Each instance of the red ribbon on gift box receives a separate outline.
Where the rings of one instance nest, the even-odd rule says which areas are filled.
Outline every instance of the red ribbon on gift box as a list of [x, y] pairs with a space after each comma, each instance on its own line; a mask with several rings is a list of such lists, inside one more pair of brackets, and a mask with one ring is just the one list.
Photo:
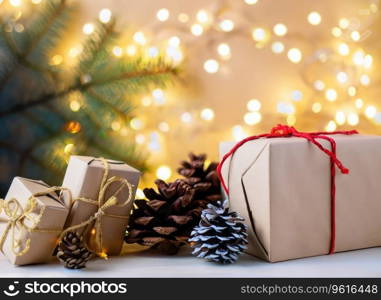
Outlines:
[[[326, 132], [299, 132], [294, 127], [278, 124], [276, 127], [272, 128], [271, 132], [269, 133], [252, 136], [246, 138], [237, 143], [222, 159], [217, 168], [217, 172], [222, 185], [227, 195], [229, 195], [229, 190], [222, 176], [222, 167], [225, 161], [237, 151], [241, 146], [250, 141], [262, 138], [270, 138], [293, 137], [303, 138], [315, 145], [322, 151], [329, 156], [331, 164], [330, 172], [331, 178], [331, 237], [329, 254], [333, 254], [335, 252], [336, 230], [336, 203], [335, 166], [344, 174], [348, 174], [349, 171], [336, 156], [336, 141], [328, 135], [334, 135], [338, 134], [349, 135], [358, 134], [357, 130]], [[323, 139], [328, 141], [331, 146], [331, 150], [324, 147], [317, 139]]]

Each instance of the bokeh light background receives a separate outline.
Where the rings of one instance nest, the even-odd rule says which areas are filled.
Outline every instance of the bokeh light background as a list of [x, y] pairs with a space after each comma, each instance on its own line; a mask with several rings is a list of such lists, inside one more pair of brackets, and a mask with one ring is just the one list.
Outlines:
[[163, 52], [178, 62], [181, 68], [181, 78], [166, 90], [156, 90], [135, 100], [136, 108], [133, 118], [129, 124], [120, 124], [117, 120], [109, 125], [124, 138], [128, 130], [136, 133], [135, 142], [141, 144], [142, 150], [148, 153], [151, 172], [145, 176], [142, 186], [151, 185], [156, 176], [169, 180], [175, 178], [177, 164], [191, 151], [207, 153], [212, 160], [218, 160], [218, 142], [225, 140], [238, 140], [248, 135], [266, 132], [278, 122], [296, 126], [299, 130], [314, 130], [357, 129], [364, 133], [380, 134], [381, 130], [380, 78], [379, 74], [381, 51], [379, 1], [375, 0], [257, 0], [206, 1], [202, 0], [81, 0], [81, 16], [77, 23], [78, 37], [73, 37], [66, 49], [61, 49], [52, 58], [54, 63], [68, 63], [78, 50], [75, 46], [75, 39], [87, 33], [91, 33], [91, 22], [98, 17], [107, 19], [110, 12], [118, 18], [119, 26], [127, 27], [133, 38], [119, 43], [113, 50], [114, 55], [122, 58], [134, 55], [135, 51], [146, 51], [148, 56], [156, 56]]

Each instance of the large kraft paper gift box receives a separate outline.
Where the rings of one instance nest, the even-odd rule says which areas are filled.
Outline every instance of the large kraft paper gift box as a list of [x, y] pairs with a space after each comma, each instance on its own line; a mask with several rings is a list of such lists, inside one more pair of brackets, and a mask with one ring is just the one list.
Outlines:
[[68, 214], [68, 207], [64, 206], [64, 201], [54, 192], [62, 190], [61, 188], [51, 188], [44, 182], [19, 177], [15, 177], [4, 200], [0, 200], [0, 230], [1, 250], [11, 263], [17, 265], [22, 265], [42, 263], [48, 262], [52, 260], [54, 250]]
[[[64, 179], [62, 186], [71, 190], [73, 204], [65, 228], [69, 228], [87, 221], [94, 216], [110, 197], [116, 196], [116, 204], [104, 209], [101, 216], [98, 216], [96, 221], [80, 228], [76, 231], [85, 232], [88, 245], [92, 251], [109, 255], [119, 255], [123, 244], [125, 232], [127, 225], [135, 194], [139, 181], [141, 173], [123, 162], [99, 159], [87, 156], [71, 156]], [[126, 186], [122, 186], [120, 181], [113, 182], [109, 185], [103, 187], [105, 192], [103, 198], [99, 199], [103, 179], [111, 180], [116, 177], [121, 180], [126, 179], [130, 185], [131, 190]], [[102, 238], [97, 245], [94, 244], [96, 237]], [[79, 198], [84, 198], [91, 201], [78, 201]], [[100, 225], [97, 230], [95, 225]], [[107, 167], [108, 174], [105, 173]]]
[[[334, 238], [334, 252], [381, 246], [381, 136], [348, 135], [330, 135], [336, 143], [337, 157], [349, 170], [349, 174], [343, 174], [335, 167], [336, 196], [334, 216], [335, 226], [331, 221], [332, 216], [331, 195], [331, 167], [330, 158], [320, 149], [304, 138], [292, 137], [263, 138], [250, 141], [241, 146], [222, 166], [221, 174], [229, 191], [229, 198], [231, 209], [240, 213], [248, 226], [249, 242], [247, 253], [271, 262], [328, 254]], [[236, 143], [225, 142], [220, 145], [221, 157], [233, 147]], [[324, 148], [331, 149], [330, 143], [323, 139], [317, 139]]]

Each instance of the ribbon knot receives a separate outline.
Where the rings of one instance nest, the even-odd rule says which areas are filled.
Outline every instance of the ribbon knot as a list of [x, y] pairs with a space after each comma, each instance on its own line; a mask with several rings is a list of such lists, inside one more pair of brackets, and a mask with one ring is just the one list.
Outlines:
[[291, 127], [286, 125], [278, 124], [278, 125], [271, 129], [271, 133], [270, 134], [274, 136], [280, 136], [285, 137], [294, 135], [298, 131], [293, 127]]
[[[229, 190], [222, 176], [222, 167], [225, 161], [237, 151], [241, 146], [250, 141], [262, 138], [296, 137], [305, 139], [316, 146], [330, 158], [331, 191], [331, 238], [329, 254], [335, 253], [336, 225], [335, 209], [336, 205], [335, 166], [339, 169], [342, 174], [349, 174], [349, 169], [345, 167], [336, 155], [336, 141], [329, 135], [335, 135], [339, 134], [348, 135], [358, 134], [357, 130], [345, 131], [323, 132], [300, 132], [295, 129], [296, 128], [285, 125], [279, 124], [271, 129], [270, 133], [262, 134], [248, 137], [237, 143], [222, 159], [217, 168], [217, 171], [221, 184], [227, 195], [229, 195]], [[332, 149], [328, 149], [321, 144], [317, 139], [322, 139], [328, 141]]]

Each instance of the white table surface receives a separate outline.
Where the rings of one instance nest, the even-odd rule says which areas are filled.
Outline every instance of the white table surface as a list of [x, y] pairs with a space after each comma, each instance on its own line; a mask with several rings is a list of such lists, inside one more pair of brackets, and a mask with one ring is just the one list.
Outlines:
[[145, 251], [141, 252], [135, 252], [119, 257], [113, 257], [106, 261], [99, 259], [89, 262], [87, 268], [82, 270], [67, 270], [57, 263], [18, 267], [9, 264], [4, 256], [0, 256], [0, 277], [104, 277], [208, 277], [377, 277], [381, 277], [381, 247], [335, 254], [283, 262], [273, 263], [264, 262], [245, 254], [241, 256], [238, 262], [232, 265], [219, 265], [195, 258], [185, 249], [175, 256], [164, 256]]

